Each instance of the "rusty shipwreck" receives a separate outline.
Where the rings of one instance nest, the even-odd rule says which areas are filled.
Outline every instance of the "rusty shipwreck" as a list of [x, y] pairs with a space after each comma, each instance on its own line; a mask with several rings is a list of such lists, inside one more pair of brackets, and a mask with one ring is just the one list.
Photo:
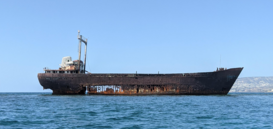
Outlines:
[[[112, 73], [106, 74], [90, 73], [85, 70], [86, 63], [87, 39], [83, 38], [78, 32], [79, 46], [79, 59], [73, 61], [71, 57], [63, 57], [61, 65], [60, 63], [60, 68], [55, 70], [44, 68], [44, 73], [38, 73], [38, 78], [40, 83], [44, 89], [51, 89], [53, 92], [53, 94], [86, 94], [86, 89], [89, 94], [120, 95], [208, 95], [217, 94], [226, 95], [229, 91], [241, 72], [243, 67], [226, 69], [224, 68], [217, 68], [217, 70], [212, 72], [186, 73], [158, 74], [116, 74]], [[85, 53], [84, 62], [81, 61], [81, 45], [83, 42], [85, 45]]]

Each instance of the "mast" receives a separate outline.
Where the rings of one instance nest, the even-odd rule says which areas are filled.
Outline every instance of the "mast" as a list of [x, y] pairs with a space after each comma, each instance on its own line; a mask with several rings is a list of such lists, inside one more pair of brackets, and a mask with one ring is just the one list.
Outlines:
[[86, 64], [86, 59], [87, 47], [87, 40], [86, 38], [85, 51], [84, 64], [84, 72], [85, 74]]
[[78, 66], [79, 74], [80, 72], [80, 67], [81, 53], [81, 40], [80, 40], [82, 37], [82, 35], [80, 35], [80, 31], [78, 29], [78, 33], [79, 45], [79, 53]]
[[85, 45], [85, 51], [84, 64], [83, 63], [84, 67], [84, 70], [83, 70], [85, 74], [86, 63], [86, 59], [87, 47], [87, 39], [82, 36], [81, 34], [80, 36], [80, 31], [78, 31], [79, 46], [79, 56], [78, 65], [79, 73], [81, 73], [80, 67], [81, 53], [81, 43], [82, 41]]

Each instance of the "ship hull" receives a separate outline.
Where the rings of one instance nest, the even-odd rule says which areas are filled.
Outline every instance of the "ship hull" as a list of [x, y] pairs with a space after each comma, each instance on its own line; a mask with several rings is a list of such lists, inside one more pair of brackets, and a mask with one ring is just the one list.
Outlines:
[[53, 92], [53, 94], [85, 94], [86, 89], [88, 92], [88, 94], [101, 95], [211, 95], [213, 94], [226, 95], [229, 91], [236, 80], [240, 74], [243, 68], [233, 68], [225, 70], [212, 72], [193, 73], [175, 74], [80, 74], [42, 73], [38, 73], [38, 78], [40, 83], [44, 89], [51, 89]]

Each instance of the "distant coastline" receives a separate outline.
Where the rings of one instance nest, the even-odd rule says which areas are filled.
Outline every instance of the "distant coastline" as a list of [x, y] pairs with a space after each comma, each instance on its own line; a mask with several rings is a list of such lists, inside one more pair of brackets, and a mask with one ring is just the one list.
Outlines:
[[248, 93], [273, 93], [273, 77], [244, 77], [242, 78], [238, 78], [230, 91], [230, 93]]

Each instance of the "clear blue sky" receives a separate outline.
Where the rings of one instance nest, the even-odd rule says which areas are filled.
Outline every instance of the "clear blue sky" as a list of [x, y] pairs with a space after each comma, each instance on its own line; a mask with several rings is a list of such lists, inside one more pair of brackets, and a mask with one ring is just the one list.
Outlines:
[[272, 57], [273, 53], [273, 0], [267, 0], [260, 1], [254, 0], [196, 0], [192, 1], [172, 0], [129, 0], [100, 0], [94, 1], [88, 0], [71, 1], [73, 0], [20, 0], [16, 1], [10, 0], [3, 0], [0, 5], [0, 38], [1, 69], [0, 78], [0, 92], [39, 92], [44, 90], [38, 81], [37, 74], [43, 72], [43, 67], [58, 68], [63, 56], [72, 56], [73, 60], [78, 58], [78, 48], [77, 31], [80, 30], [82, 35], [88, 39], [87, 64], [87, 70], [93, 73], [134, 73], [138, 70], [138, 73], [176, 73], [213, 71], [220, 66], [220, 55], [221, 57], [221, 66], [226, 68], [237, 67], [245, 67], [240, 77], [267, 76], [273, 76], [273, 61]]

